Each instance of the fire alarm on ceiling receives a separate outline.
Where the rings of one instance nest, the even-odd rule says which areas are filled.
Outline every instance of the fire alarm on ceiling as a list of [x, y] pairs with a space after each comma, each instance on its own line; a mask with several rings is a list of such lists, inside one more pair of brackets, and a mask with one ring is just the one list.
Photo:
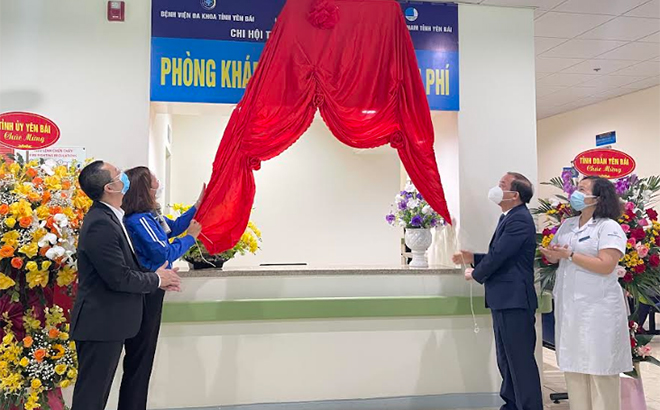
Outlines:
[[125, 1], [108, 1], [107, 6], [107, 17], [108, 21], [119, 21], [123, 22], [125, 17]]

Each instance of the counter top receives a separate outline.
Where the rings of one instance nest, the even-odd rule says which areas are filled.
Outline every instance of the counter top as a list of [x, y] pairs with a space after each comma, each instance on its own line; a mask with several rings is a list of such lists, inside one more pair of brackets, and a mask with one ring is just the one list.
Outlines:
[[179, 273], [182, 278], [208, 278], [231, 277], [266, 277], [289, 276], [365, 276], [388, 275], [455, 275], [460, 272], [460, 269], [449, 267], [438, 266], [420, 269], [415, 269], [403, 266], [336, 266], [332, 267], [310, 266], [260, 266], [256, 267], [226, 267], [222, 269], [187, 270], [182, 269]]

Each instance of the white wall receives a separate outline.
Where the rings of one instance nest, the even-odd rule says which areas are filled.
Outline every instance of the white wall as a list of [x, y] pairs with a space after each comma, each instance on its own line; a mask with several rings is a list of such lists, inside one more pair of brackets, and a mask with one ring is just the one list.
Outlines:
[[[660, 151], [660, 86], [637, 92], [538, 121], [539, 173], [539, 181], [546, 181], [561, 174], [563, 167], [569, 166], [577, 154], [588, 149], [596, 148], [595, 135], [616, 130], [618, 142], [612, 147], [631, 155], [637, 162], [636, 173], [641, 176], [660, 175], [660, 162], [658, 158]], [[545, 198], [558, 192], [551, 187], [541, 187], [540, 194]]]
[[89, 157], [104, 158], [122, 167], [148, 163], [147, 151], [149, 118], [150, 2], [145, 0], [127, 2], [126, 21], [122, 23], [110, 23], [105, 20], [106, 2], [69, 0], [0, 0], [0, 112], [22, 110], [39, 113], [51, 119], [60, 127], [62, 134], [59, 146], [85, 146]]
[[[400, 230], [387, 225], [384, 218], [399, 188], [399, 162], [395, 152], [388, 148], [375, 151], [357, 151], [345, 146], [333, 137], [321, 119], [317, 118], [309, 129], [294, 146], [279, 156], [262, 164], [262, 169], [255, 173], [257, 191], [252, 219], [263, 232], [262, 250], [255, 256], [247, 256], [234, 259], [230, 264], [243, 266], [264, 263], [307, 263], [311, 265], [363, 264], [380, 265], [395, 265], [400, 263]], [[229, 117], [225, 115], [177, 116], [173, 116], [173, 147], [172, 202], [194, 203], [202, 183], [209, 179], [213, 159]]]
[[149, 141], [148, 142], [148, 165], [151, 170], [158, 178], [165, 192], [165, 197], [160, 199], [164, 208], [167, 204], [167, 195], [169, 194], [170, 184], [167, 166], [168, 134], [168, 130], [171, 130], [171, 116], [168, 114], [158, 114], [153, 108], [150, 113]]
[[459, 18], [461, 110], [458, 117], [460, 180], [460, 217], [461, 235], [468, 246], [474, 250], [485, 251], [501, 210], [487, 200], [487, 192], [508, 170], [524, 173], [534, 184], [537, 179], [537, 165], [536, 136], [533, 9], [500, 8], [470, 5], [459, 5]]

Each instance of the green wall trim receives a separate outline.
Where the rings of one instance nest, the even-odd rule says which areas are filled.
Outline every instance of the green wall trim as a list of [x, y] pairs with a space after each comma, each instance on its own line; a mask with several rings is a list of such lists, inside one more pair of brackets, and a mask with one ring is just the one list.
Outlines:
[[[259, 321], [305, 319], [375, 318], [419, 317], [467, 316], [471, 314], [470, 297], [416, 296], [418, 297], [370, 297], [348, 298], [313, 298], [211, 301], [166, 302], [163, 309], [163, 323], [185, 323], [239, 321]], [[475, 315], [487, 315], [490, 311], [484, 307], [484, 297], [473, 297]], [[542, 307], [548, 306], [545, 295], [540, 302]]]

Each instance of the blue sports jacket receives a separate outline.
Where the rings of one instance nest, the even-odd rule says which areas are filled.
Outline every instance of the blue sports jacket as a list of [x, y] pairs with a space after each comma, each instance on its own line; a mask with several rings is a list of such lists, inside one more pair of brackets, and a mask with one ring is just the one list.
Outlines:
[[152, 213], [135, 213], [124, 218], [124, 223], [132, 243], [139, 262], [142, 267], [150, 271], [155, 271], [167, 261], [170, 268], [173, 262], [183, 256], [195, 243], [193, 236], [187, 235], [181, 238], [177, 238], [170, 242], [169, 238], [174, 238], [185, 232], [196, 213], [197, 208], [193, 207], [174, 221], [164, 217], [163, 218], [172, 231], [168, 235]]

